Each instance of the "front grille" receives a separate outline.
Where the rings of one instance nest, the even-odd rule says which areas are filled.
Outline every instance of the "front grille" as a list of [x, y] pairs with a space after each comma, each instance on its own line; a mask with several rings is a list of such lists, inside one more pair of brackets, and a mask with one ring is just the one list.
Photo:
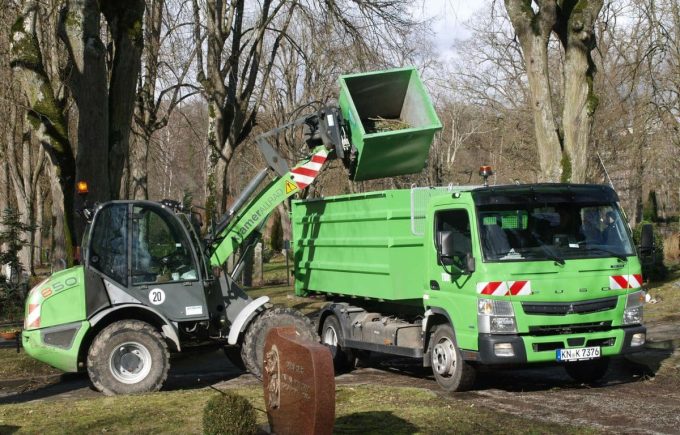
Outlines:
[[564, 348], [564, 343], [560, 341], [560, 342], [537, 343], [534, 343], [532, 347], [535, 352], [550, 351], [558, 349]]
[[618, 301], [618, 297], [610, 297], [606, 298], [587, 301], [559, 303], [548, 303], [522, 302], [522, 307], [525, 313], [529, 315], [555, 315], [582, 314], [591, 313], [609, 310], [615, 308]]
[[613, 337], [609, 338], [593, 339], [587, 341], [587, 346], [589, 347], [594, 346], [607, 347], [614, 346], [616, 339]]
[[609, 331], [611, 328], [611, 321], [605, 321], [601, 322], [583, 323], [578, 324], [558, 325], [532, 326], [529, 327], [529, 335], [538, 336], [585, 333], [594, 332]]

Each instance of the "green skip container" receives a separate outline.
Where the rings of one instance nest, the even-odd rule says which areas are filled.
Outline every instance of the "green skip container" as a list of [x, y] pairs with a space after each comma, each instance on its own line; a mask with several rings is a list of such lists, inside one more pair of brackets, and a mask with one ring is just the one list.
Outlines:
[[348, 123], [351, 141], [358, 153], [351, 175], [353, 180], [358, 181], [418, 173], [426, 166], [430, 146], [435, 135], [442, 127], [428, 94], [415, 68], [403, 68], [341, 76], [339, 80], [340, 89], [339, 104], [344, 118]]

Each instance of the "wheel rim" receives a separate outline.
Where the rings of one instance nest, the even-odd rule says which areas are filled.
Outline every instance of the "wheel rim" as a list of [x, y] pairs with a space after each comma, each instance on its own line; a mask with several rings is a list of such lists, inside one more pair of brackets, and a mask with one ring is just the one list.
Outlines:
[[323, 336], [323, 343], [329, 346], [333, 347], [337, 347], [338, 340], [336, 330], [332, 327], [328, 326], [325, 330]]
[[435, 344], [432, 355], [432, 366], [437, 374], [444, 377], [449, 377], [453, 375], [455, 369], [456, 357], [455, 347], [453, 343], [449, 338], [443, 337]]
[[149, 373], [151, 369], [151, 356], [149, 350], [142, 344], [135, 342], [127, 342], [117, 346], [111, 353], [110, 358], [110, 371], [114, 378], [120, 382], [127, 384], [134, 384], [139, 382], [145, 378]]

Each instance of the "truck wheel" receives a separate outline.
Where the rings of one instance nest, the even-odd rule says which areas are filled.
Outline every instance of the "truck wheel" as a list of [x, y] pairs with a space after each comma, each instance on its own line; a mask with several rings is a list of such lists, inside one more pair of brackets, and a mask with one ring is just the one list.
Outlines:
[[166, 343], [157, 330], [145, 322], [134, 320], [124, 320], [113, 323], [105, 328], [97, 335], [89, 349], [87, 359], [87, 367], [89, 376], [94, 386], [106, 395], [129, 394], [158, 391], [166, 380], [169, 368], [169, 354]]
[[581, 383], [592, 383], [597, 381], [604, 377], [608, 369], [609, 363], [609, 358], [603, 358], [599, 359], [582, 361], [568, 362], [564, 363], [564, 368], [567, 374], [574, 380]]
[[446, 324], [436, 326], [430, 344], [431, 364], [434, 376], [437, 382], [442, 388], [448, 392], [464, 391], [472, 387], [475, 379], [475, 368], [462, 359], [462, 355], [456, 344], [454, 333], [450, 325]]
[[265, 311], [253, 320], [248, 326], [241, 349], [241, 356], [247, 370], [259, 379], [262, 379], [263, 352], [266, 337], [268, 333], [272, 328], [284, 326], [294, 326], [302, 339], [304, 339], [318, 343], [319, 339], [317, 334], [312, 326], [311, 321], [300, 312], [294, 309], [277, 307]]
[[356, 359], [354, 351], [351, 349], [344, 349], [337, 343], [344, 342], [344, 337], [340, 323], [336, 316], [331, 314], [325, 318], [321, 331], [321, 343], [329, 347], [337, 373], [346, 370], [351, 370], [354, 366], [355, 359]]

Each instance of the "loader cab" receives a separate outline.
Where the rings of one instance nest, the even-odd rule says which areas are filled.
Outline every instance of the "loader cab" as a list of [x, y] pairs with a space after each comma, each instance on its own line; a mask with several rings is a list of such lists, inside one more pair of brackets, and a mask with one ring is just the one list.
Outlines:
[[153, 308], [174, 321], [204, 320], [208, 317], [204, 282], [208, 279], [205, 256], [191, 223], [186, 217], [161, 204], [149, 201], [114, 201], [100, 206], [94, 217], [86, 238], [85, 267], [102, 277], [111, 303], [141, 303]]

